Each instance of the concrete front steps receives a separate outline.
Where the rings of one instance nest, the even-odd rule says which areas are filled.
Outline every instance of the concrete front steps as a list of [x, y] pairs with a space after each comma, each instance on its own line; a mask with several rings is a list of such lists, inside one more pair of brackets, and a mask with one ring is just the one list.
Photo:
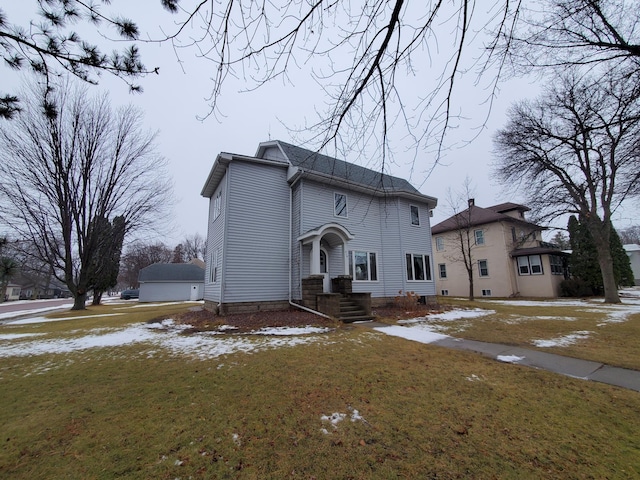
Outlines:
[[343, 296], [342, 296], [340, 300], [340, 313], [338, 319], [345, 323], [351, 323], [359, 321], [369, 321], [373, 320], [373, 316], [369, 315], [355, 302]]

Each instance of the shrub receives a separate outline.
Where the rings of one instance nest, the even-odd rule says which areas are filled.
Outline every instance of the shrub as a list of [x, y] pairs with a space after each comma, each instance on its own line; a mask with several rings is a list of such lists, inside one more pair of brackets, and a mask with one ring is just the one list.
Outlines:
[[560, 295], [563, 297], [584, 297], [593, 296], [594, 294], [593, 290], [589, 284], [585, 281], [579, 278], [570, 278], [562, 281], [560, 285]]

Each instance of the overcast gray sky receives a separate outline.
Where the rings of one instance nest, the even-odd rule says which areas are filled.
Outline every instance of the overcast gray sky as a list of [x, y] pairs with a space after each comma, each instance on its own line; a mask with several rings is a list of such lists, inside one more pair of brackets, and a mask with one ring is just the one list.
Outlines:
[[[247, 86], [241, 78], [225, 85], [220, 105], [224, 116], [218, 119], [210, 117], [203, 121], [196, 119], [209, 111], [206, 100], [211, 90], [212, 63], [197, 56], [195, 49], [185, 49], [179, 54], [183, 64], [179, 64], [170, 45], [144, 44], [140, 46], [143, 61], [147, 67], [159, 67], [160, 75], [151, 75], [140, 80], [145, 93], [132, 96], [123, 82], [104, 74], [96, 90], [108, 90], [114, 105], [133, 103], [144, 110], [148, 128], [159, 131], [158, 144], [160, 153], [167, 158], [174, 183], [177, 201], [174, 214], [175, 227], [169, 237], [160, 239], [173, 246], [184, 236], [196, 233], [206, 235], [208, 201], [199, 194], [218, 152], [227, 152], [254, 155], [259, 142], [274, 139], [295, 143], [289, 128], [298, 128], [317, 121], [315, 110], [323, 108], [323, 92], [311, 79], [306, 70], [292, 70], [293, 85], [277, 80], [252, 92], [239, 93]], [[502, 83], [487, 123], [472, 143], [461, 148], [465, 140], [476, 136], [488, 113], [487, 91], [474, 84], [475, 77], [471, 73], [460, 81], [455, 97], [455, 111], [468, 118], [444, 140], [448, 149], [440, 164], [432, 171], [434, 156], [432, 152], [421, 152], [414, 165], [414, 152], [403, 152], [403, 144], [397, 144], [393, 163], [389, 165], [387, 173], [408, 179], [425, 194], [437, 197], [441, 203], [434, 213], [433, 225], [451, 214], [447, 201], [447, 189], [461, 189], [467, 175], [471, 178], [477, 205], [486, 206], [509, 201], [522, 202], [522, 198], [504, 197], [500, 187], [491, 177], [491, 138], [493, 133], [505, 123], [505, 111], [512, 102], [525, 96], [533, 96], [538, 91], [535, 81], [521, 79]], [[169, 27], [174, 18], [160, 7], [160, 0], [146, 0], [135, 5], [114, 1], [111, 9], [135, 20], [143, 31], [158, 37], [159, 26]], [[0, 2], [10, 21], [22, 21], [33, 16], [36, 1], [23, 1], [6, 7], [7, 0]], [[440, 75], [439, 67], [433, 65], [413, 65], [420, 73], [419, 78], [408, 79], [408, 88], [428, 90], [429, 75]], [[618, 228], [638, 224], [639, 207], [633, 205], [618, 213], [614, 221]], [[20, 74], [2, 67], [2, 93], [11, 92], [20, 84]], [[106, 41], [98, 41], [105, 52], [118, 46]], [[353, 155], [345, 160], [375, 167]], [[443, 51], [447, 44], [443, 43], [437, 47]]]

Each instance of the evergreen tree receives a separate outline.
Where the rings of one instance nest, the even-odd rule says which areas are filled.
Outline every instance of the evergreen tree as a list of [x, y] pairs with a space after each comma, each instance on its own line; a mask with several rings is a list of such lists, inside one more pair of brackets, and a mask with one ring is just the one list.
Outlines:
[[116, 286], [119, 272], [121, 254], [125, 231], [125, 219], [121, 216], [116, 216], [112, 223], [104, 217], [97, 217], [93, 223], [93, 228], [98, 230], [96, 236], [98, 243], [95, 254], [91, 261], [89, 287], [93, 289], [94, 296], [93, 301], [94, 306], [100, 304], [102, 294], [109, 289]]
[[632, 286], [635, 284], [633, 271], [632, 271], [629, 257], [624, 249], [620, 238], [617, 232], [614, 228], [611, 228], [611, 235], [610, 239], [615, 278], [618, 285], [621, 286]]
[[598, 262], [597, 251], [592, 237], [585, 224], [572, 215], [569, 220], [568, 225], [572, 253], [569, 259], [569, 266], [572, 277], [582, 280], [589, 287], [593, 295], [598, 295], [603, 293], [602, 277]]
[[[598, 263], [597, 251], [591, 235], [584, 222], [577, 220], [575, 216], [571, 216], [568, 223], [572, 253], [569, 260], [570, 271], [573, 277], [581, 280], [588, 285], [594, 295], [601, 295], [604, 289], [601, 272]], [[610, 245], [615, 279], [618, 286], [629, 286], [634, 284], [634, 279], [630, 264], [629, 258], [624, 249], [615, 228], [611, 225]]]

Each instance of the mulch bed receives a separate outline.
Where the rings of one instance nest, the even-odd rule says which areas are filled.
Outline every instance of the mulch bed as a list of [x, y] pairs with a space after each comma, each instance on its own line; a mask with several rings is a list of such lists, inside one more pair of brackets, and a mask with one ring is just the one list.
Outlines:
[[[242, 314], [217, 315], [210, 311], [199, 308], [172, 317], [175, 322], [193, 326], [193, 331], [202, 331], [213, 330], [222, 325], [235, 326], [234, 333], [243, 333], [267, 327], [297, 327], [304, 326], [335, 327], [341, 324], [335, 320], [330, 319], [301, 310], [295, 309], [280, 311], [266, 311]], [[427, 305], [419, 305], [407, 311], [396, 306], [392, 306], [377, 308], [372, 312], [378, 321], [383, 321], [389, 323], [402, 319], [424, 316], [437, 311], [442, 311], [441, 306]]]

